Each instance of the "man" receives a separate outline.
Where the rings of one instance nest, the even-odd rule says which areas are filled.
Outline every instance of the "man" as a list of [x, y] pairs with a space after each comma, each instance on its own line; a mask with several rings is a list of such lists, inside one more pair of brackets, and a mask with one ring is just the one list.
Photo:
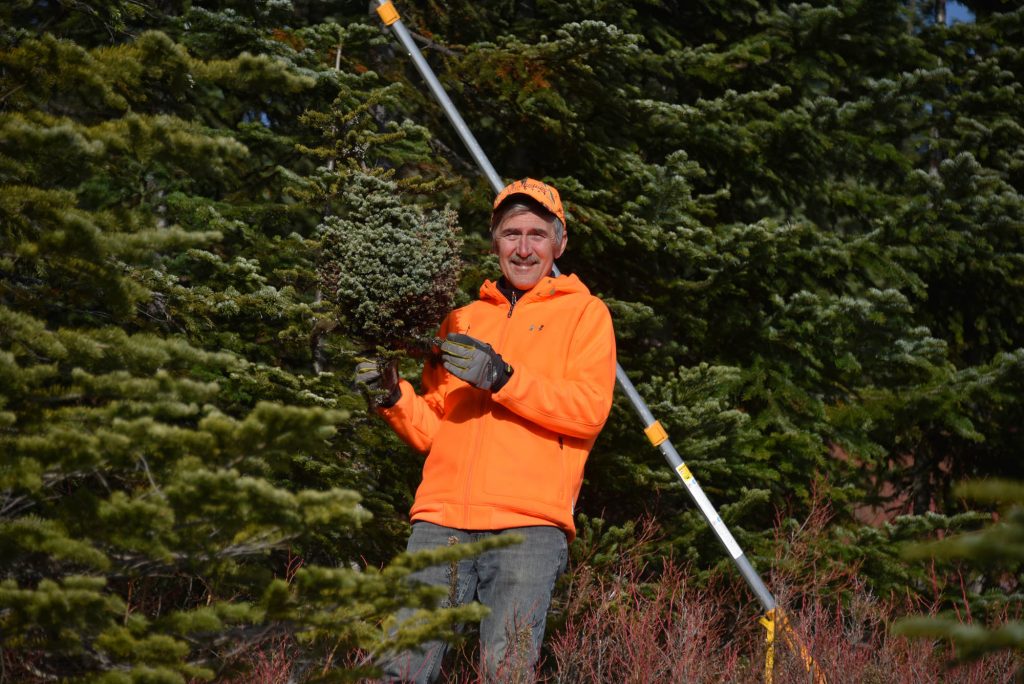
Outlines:
[[[482, 284], [479, 300], [450, 313], [440, 327], [441, 357], [424, 365], [422, 396], [393, 372], [381, 372], [374, 361], [358, 364], [355, 378], [377, 390], [379, 413], [406, 443], [427, 455], [411, 514], [414, 528], [407, 547], [410, 552], [514, 533], [526, 539], [523, 543], [489, 551], [458, 565], [458, 602], [477, 600], [492, 610], [480, 627], [483, 672], [489, 681], [532, 678], [543, 637], [545, 619], [555, 581], [565, 568], [568, 544], [575, 537], [574, 510], [587, 456], [609, 413], [615, 381], [615, 342], [609, 310], [574, 276], [552, 275], [553, 263], [566, 249], [565, 213], [556, 189], [531, 178], [508, 185], [495, 199], [491, 223], [492, 247], [498, 256], [503, 278]], [[386, 677], [393, 680], [432, 681], [438, 676], [446, 644], [433, 641], [420, 652], [403, 653], [385, 664]], [[415, 580], [448, 587], [452, 571], [438, 565], [415, 574]]]

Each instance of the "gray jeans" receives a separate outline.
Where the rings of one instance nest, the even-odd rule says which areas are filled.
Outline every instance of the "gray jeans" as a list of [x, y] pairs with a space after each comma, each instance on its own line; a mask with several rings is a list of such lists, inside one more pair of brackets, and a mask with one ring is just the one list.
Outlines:
[[[495, 531], [468, 531], [439, 526], [428, 522], [415, 522], [407, 547], [410, 552], [449, 546], [453, 537], [460, 544], [511, 533], [523, 535], [524, 543], [485, 552], [477, 557], [459, 561], [456, 592], [459, 605], [476, 600], [492, 610], [480, 623], [481, 665], [488, 682], [532, 681], [544, 634], [546, 617], [556, 579], [565, 570], [568, 552], [565, 533], [558, 528], [547, 526], [526, 527]], [[432, 640], [422, 645], [420, 649], [400, 653], [381, 663], [384, 670], [384, 681], [431, 682], [437, 679], [448, 643]], [[449, 587], [452, 574], [448, 564], [427, 568], [412, 574], [409, 579], [433, 585]], [[401, 610], [398, 615], [399, 623], [410, 615], [412, 610]]]

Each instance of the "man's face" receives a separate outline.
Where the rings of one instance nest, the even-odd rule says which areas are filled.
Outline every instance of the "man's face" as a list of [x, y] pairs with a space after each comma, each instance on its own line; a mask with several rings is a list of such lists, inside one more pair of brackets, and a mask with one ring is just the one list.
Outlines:
[[514, 287], [525, 290], [532, 288], [539, 280], [550, 273], [554, 260], [562, 255], [567, 242], [567, 236], [564, 231], [561, 241], [556, 244], [553, 222], [540, 215], [527, 211], [507, 216], [494, 232], [494, 248], [499, 258], [500, 267], [505, 277]]

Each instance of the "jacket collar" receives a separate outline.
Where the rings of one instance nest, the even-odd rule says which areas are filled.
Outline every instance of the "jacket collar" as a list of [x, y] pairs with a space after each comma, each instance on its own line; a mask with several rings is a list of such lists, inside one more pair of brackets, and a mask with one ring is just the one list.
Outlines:
[[[567, 275], [563, 274], [558, 276], [549, 275], [544, 277], [531, 289], [526, 292], [516, 289], [516, 297], [519, 302], [555, 297], [575, 293], [590, 294], [589, 290], [579, 279], [576, 275]], [[503, 287], [511, 292], [510, 286], [501, 285], [496, 281], [487, 280], [480, 286], [480, 300], [503, 304], [508, 303], [509, 299], [502, 291]]]
[[527, 291], [513, 286], [503, 275], [496, 283], [499, 292], [509, 301], [516, 301], [521, 300]]

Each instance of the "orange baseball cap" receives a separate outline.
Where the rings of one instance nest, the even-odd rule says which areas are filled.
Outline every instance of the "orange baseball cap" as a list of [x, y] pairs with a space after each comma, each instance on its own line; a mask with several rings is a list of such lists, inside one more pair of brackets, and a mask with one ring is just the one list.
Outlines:
[[513, 195], [522, 194], [534, 199], [556, 216], [565, 227], [566, 223], [564, 210], [559, 193], [554, 187], [532, 178], [524, 178], [507, 185], [497, 196], [492, 206], [495, 211], [507, 199]]

